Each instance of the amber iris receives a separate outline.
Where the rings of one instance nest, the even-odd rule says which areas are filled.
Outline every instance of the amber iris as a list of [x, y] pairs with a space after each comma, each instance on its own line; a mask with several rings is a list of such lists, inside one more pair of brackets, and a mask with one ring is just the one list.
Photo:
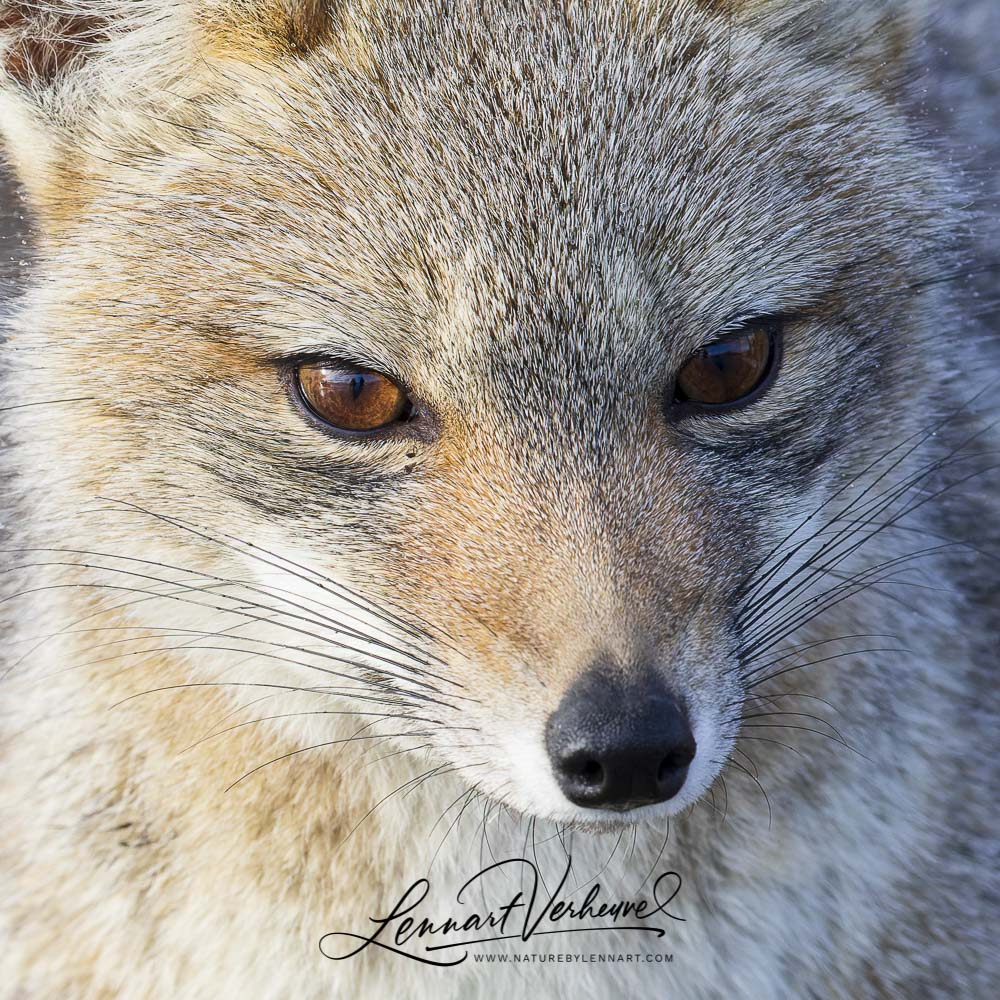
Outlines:
[[711, 407], [735, 403], [752, 394], [764, 381], [772, 370], [775, 347], [773, 330], [765, 325], [742, 329], [703, 347], [693, 353], [677, 374], [676, 383], [676, 397], [678, 401], [695, 403]]
[[301, 365], [297, 371], [298, 386], [302, 398], [313, 412], [324, 421], [341, 430], [361, 432], [381, 429], [406, 418], [410, 409], [409, 401], [404, 391], [387, 376], [359, 369], [321, 362]]

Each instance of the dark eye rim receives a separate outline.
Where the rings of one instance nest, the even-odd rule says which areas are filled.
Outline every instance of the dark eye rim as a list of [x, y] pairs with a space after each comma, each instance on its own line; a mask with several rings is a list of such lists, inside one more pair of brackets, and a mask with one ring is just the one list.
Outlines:
[[787, 318], [780, 316], [764, 316], [745, 321], [735, 328], [728, 330], [713, 342], [720, 342], [737, 336], [748, 331], [762, 328], [766, 329], [769, 337], [770, 355], [768, 367], [751, 391], [735, 400], [723, 403], [703, 403], [677, 397], [676, 377], [670, 382], [666, 407], [666, 415], [669, 422], [675, 423], [694, 416], [712, 416], [740, 410], [751, 405], [764, 396], [774, 383], [782, 367], [784, 334]]
[[[404, 381], [394, 375], [374, 367], [341, 357], [308, 355], [280, 359], [281, 375], [292, 404], [307, 421], [326, 435], [339, 440], [368, 441], [389, 440], [404, 437], [418, 438], [430, 440], [436, 433], [428, 413], [420, 404]], [[401, 418], [371, 430], [355, 430], [340, 427], [325, 418], [313, 408], [303, 392], [299, 377], [300, 369], [317, 365], [341, 369], [348, 372], [375, 375], [390, 380], [405, 396], [407, 401], [406, 410]]]

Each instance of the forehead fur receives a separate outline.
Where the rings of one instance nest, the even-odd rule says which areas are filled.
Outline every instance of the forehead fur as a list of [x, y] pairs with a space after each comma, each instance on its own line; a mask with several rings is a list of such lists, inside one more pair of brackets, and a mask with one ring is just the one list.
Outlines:
[[[136, 20], [63, 85], [57, 128], [65, 157], [53, 176], [51, 202], [65, 213], [47, 246], [53, 265], [79, 277], [74, 325], [115, 372], [123, 342], [137, 359], [192, 356], [192, 331], [204, 340], [205, 371], [218, 366], [215, 344], [243, 344], [255, 358], [311, 350], [339, 354], [404, 374], [469, 415], [484, 403], [484, 376], [496, 395], [524, 398], [528, 371], [540, 406], [557, 404], [568, 379], [614, 406], [603, 386], [634, 371], [667, 371], [734, 317], [820, 309], [832, 295], [843, 310], [878, 293], [887, 302], [929, 267], [946, 224], [933, 174], [887, 102], [836, 66], [814, 60], [807, 46], [779, 49], [746, 10], [747, 21], [687, 0], [674, 3], [373, 3], [346, 3], [296, 51], [247, 46], [245, 39], [273, 33], [293, 5], [167, 4], [155, 21]], [[145, 65], [134, 34], [148, 47], [146, 77], [108, 75]], [[199, 45], [214, 58], [194, 61]]]
[[[51, 193], [61, 203], [149, 191], [173, 210], [157, 219], [163, 229], [190, 222], [184, 200], [205, 205], [210, 187], [266, 182], [275, 214], [295, 212], [294, 232], [325, 229], [328, 251], [342, 256], [334, 278], [350, 288], [377, 277], [379, 300], [391, 303], [403, 284], [407, 303], [434, 295], [442, 260], [493, 267], [489, 288], [543, 281], [556, 263], [569, 279], [574, 268], [613, 289], [642, 283], [633, 272], [672, 251], [671, 268], [696, 272], [701, 263], [680, 240], [710, 256], [723, 244], [751, 270], [755, 247], [765, 246], [772, 265], [784, 255], [768, 231], [751, 231], [748, 220], [770, 218], [774, 233], [787, 232], [806, 201], [815, 234], [796, 233], [794, 253], [801, 270], [834, 270], [862, 251], [855, 231], [838, 238], [835, 228], [850, 197], [857, 205], [860, 179], [875, 184], [866, 206], [888, 223], [898, 206], [883, 203], [900, 178], [878, 191], [879, 156], [893, 154], [902, 134], [874, 95], [854, 90], [846, 77], [802, 58], [778, 58], [768, 39], [692, 4], [514, 5], [357, 4], [341, 10], [335, 24], [308, 56], [272, 63], [246, 57], [207, 64], [201, 80], [185, 71], [177, 53], [138, 87], [127, 77], [100, 82], [98, 68], [63, 98], [83, 124], [73, 167], [68, 161]], [[232, 227], [274, 235], [248, 189], [249, 203], [214, 199]], [[120, 72], [127, 62], [125, 40], [119, 53], [109, 47], [105, 72]], [[513, 235], [517, 276], [499, 273]], [[717, 308], [740, 307], [724, 287]], [[287, 217], [272, 227], [287, 233]]]
[[143, 4], [78, 67], [34, 96], [56, 140], [42, 202], [60, 213], [45, 249], [52, 266], [75, 275], [78, 292], [64, 308], [101, 313], [101, 322], [70, 321], [97, 351], [189, 357], [194, 330], [207, 342], [242, 342], [258, 358], [308, 349], [338, 353], [406, 373], [469, 413], [485, 398], [470, 372], [490, 372], [494, 383], [522, 397], [525, 370], [548, 379], [535, 394], [548, 401], [569, 376], [586, 385], [634, 370], [667, 371], [724, 324], [742, 316], [801, 312], [836, 296], [839, 305], [890, 299], [934, 264], [933, 246], [947, 227], [933, 173], [888, 102], [801, 40], [770, 37], [759, 4], [739, 18], [688, 0], [518, 4], [458, 2], [385, 3], [358, 0], [335, 7], [335, 16], [298, 48], [253, 47], [245, 39], [274, 34], [289, 12], [308, 13], [295, 4]]

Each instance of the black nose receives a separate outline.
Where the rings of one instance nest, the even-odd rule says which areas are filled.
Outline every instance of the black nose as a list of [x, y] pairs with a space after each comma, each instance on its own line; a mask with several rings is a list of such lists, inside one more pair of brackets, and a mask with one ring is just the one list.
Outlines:
[[621, 811], [670, 799], [681, 790], [697, 748], [683, 707], [653, 670], [636, 677], [626, 677], [605, 667], [591, 669], [574, 683], [548, 721], [546, 732], [547, 749], [559, 785], [571, 802], [584, 807]]

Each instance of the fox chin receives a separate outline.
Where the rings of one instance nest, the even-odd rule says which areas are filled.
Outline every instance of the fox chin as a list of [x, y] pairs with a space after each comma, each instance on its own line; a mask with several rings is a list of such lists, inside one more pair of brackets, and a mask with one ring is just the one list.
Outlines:
[[966, 183], [907, 111], [923, 19], [919, 3], [847, 0], [488, 0], [50, 0], [0, 3], [0, 136], [33, 224], [27, 279], [5, 307], [1, 363], [0, 996], [14, 998], [406, 998], [593, 997], [777, 998], [992, 997], [997, 979], [995, 847], [996, 418], [988, 339], [956, 280], [969, 266]]

